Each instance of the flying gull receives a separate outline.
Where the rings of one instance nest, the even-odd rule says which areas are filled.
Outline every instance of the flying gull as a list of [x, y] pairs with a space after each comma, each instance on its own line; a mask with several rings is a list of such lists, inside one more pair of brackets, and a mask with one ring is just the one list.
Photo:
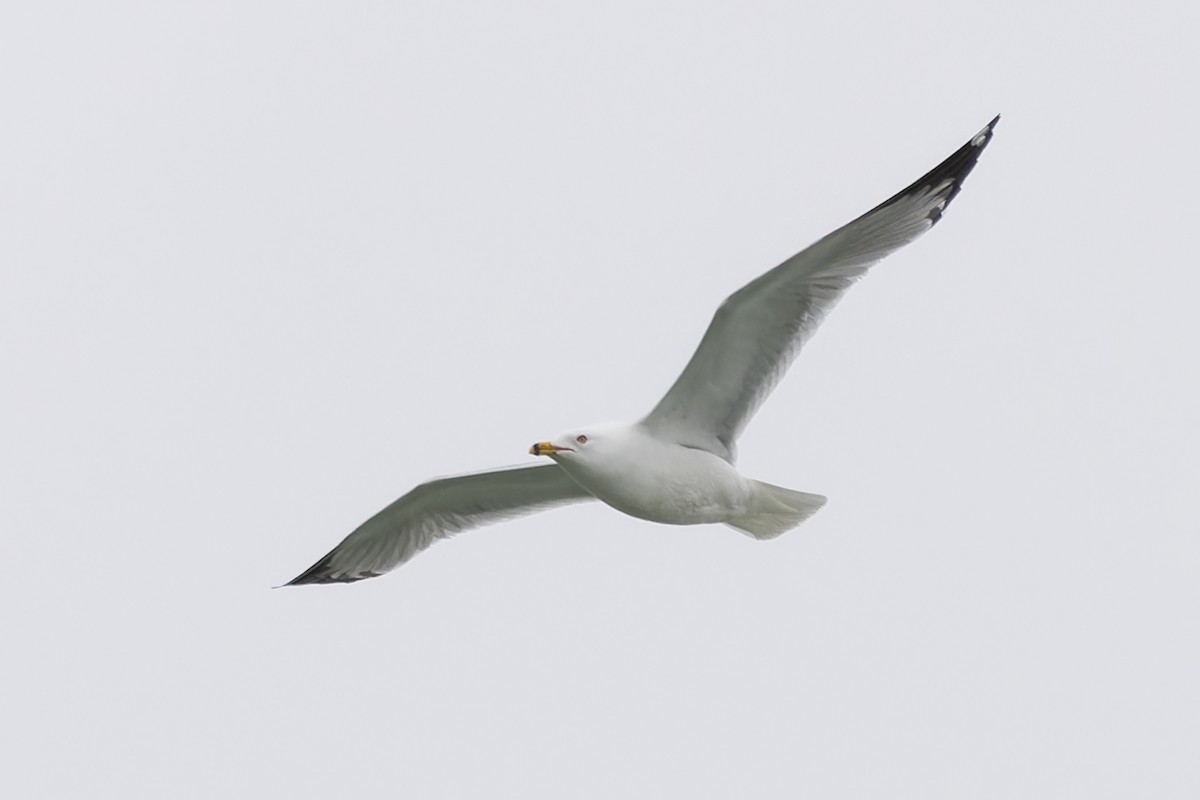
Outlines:
[[552, 463], [506, 468], [435, 479], [418, 486], [358, 527], [329, 553], [287, 585], [352, 582], [388, 573], [436, 541], [472, 528], [568, 504], [597, 499], [626, 514], [654, 522], [679, 525], [722, 523], [757, 539], [770, 539], [798, 525], [825, 505], [825, 496], [787, 489], [742, 476], [735, 467], [737, 438], [823, 319], [848, 288], [879, 260], [917, 238], [939, 221], [992, 137], [999, 115], [957, 151], [907, 188], [739, 289], [721, 304], [692, 358], [669, 391], [644, 419], [631, 423], [610, 423], [576, 429], [530, 447], [531, 455], [548, 457]]

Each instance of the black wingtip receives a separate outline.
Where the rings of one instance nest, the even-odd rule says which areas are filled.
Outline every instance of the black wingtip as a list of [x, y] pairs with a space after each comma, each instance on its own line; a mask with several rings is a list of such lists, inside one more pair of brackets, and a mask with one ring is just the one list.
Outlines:
[[365, 579], [377, 577], [383, 573], [372, 572], [346, 573], [337, 573], [332, 566], [333, 551], [298, 576], [282, 586], [290, 586], [318, 584], [350, 583]]
[[293, 586], [324, 583], [330, 582], [329, 557], [325, 557], [316, 563], [296, 577], [284, 584], [284, 586]]
[[932, 209], [929, 215], [930, 225], [936, 224], [961, 189], [963, 182], [973, 169], [979, 157], [993, 137], [994, 129], [1000, 119], [999, 114], [954, 153], [927, 173], [904, 189], [867, 213], [871, 214], [901, 199], [940, 185], [949, 181], [950, 184], [942, 201]]

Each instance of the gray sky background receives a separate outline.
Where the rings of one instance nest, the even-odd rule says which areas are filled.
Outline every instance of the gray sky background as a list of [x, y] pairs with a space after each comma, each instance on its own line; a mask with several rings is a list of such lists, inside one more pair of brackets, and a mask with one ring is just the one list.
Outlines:
[[[4, 532], [2, 742], [10, 797], [463, 797], [1186, 798], [1200, 788], [1200, 557], [1195, 508], [1198, 467], [1196, 89], [1200, 72], [1196, 3], [806, 3], [202, 3], [10, 4], [0, 15], [0, 369], [0, 529]], [[594, 504], [466, 533], [374, 582], [275, 591], [372, 513], [426, 477], [527, 461], [528, 444], [576, 425], [644, 414], [673, 380], [726, 294], [909, 183], [1002, 112], [996, 137], [941, 226], [880, 266], [839, 306], [741, 440], [746, 475], [831, 497], [821, 514], [781, 539], [759, 544], [722, 527], [666, 528], [627, 518]]]

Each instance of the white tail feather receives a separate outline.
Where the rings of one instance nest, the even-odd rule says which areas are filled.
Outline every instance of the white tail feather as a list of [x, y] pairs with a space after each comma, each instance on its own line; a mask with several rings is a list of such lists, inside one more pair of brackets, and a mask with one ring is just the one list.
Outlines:
[[757, 481], [751, 481], [754, 490], [751, 497], [749, 508], [745, 514], [726, 521], [727, 525], [759, 540], [773, 538], [795, 527], [818, 511], [826, 502], [826, 498], [820, 495], [796, 491]]

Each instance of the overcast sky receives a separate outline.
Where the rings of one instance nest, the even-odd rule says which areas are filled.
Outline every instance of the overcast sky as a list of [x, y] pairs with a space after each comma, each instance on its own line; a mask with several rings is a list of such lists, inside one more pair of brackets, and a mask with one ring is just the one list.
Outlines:
[[[4, 780], [8, 797], [154, 798], [388, 796], [423, 798], [1193, 798], [1200, 789], [1200, 595], [1197, 270], [1196, 3], [1101, 3], [211, 3], [10, 4], [0, 15], [0, 498]], [[275, 591], [377, 510], [427, 477], [530, 461], [528, 445], [577, 425], [644, 414], [675, 379], [726, 294], [909, 183], [965, 142], [996, 113], [1004, 113], [993, 142], [938, 228], [880, 265], [846, 297], [744, 434], [739, 465], [748, 476], [830, 497], [827, 507], [796, 531], [761, 544], [722, 527], [656, 527], [592, 503], [463, 534], [376, 581]]]

